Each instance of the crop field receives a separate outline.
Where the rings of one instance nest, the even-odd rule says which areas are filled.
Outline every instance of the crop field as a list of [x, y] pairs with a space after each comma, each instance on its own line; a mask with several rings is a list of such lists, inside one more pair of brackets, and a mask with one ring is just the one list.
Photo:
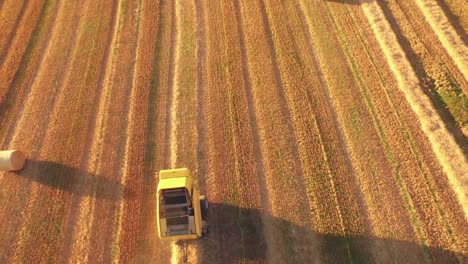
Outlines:
[[[29, 156], [23, 171], [0, 173], [0, 263], [468, 263], [468, 3], [464, 0], [29, 0], [0, 0], [0, 149], [20, 149]], [[200, 190], [210, 201], [209, 218], [210, 234], [204, 239], [182, 242], [164, 242], [158, 239], [156, 221], [156, 192], [159, 169], [189, 167]]]

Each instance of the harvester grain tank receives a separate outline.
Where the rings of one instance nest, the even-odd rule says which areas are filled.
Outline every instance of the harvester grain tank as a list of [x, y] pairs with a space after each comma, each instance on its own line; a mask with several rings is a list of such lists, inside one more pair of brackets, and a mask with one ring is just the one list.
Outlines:
[[161, 239], [166, 240], [180, 240], [195, 239], [201, 237], [205, 234], [207, 226], [206, 221], [206, 217], [208, 209], [208, 202], [206, 198], [200, 194], [193, 181], [190, 171], [186, 168], [180, 168], [178, 169], [161, 170], [159, 173], [159, 181], [157, 189], [157, 218], [158, 234]]

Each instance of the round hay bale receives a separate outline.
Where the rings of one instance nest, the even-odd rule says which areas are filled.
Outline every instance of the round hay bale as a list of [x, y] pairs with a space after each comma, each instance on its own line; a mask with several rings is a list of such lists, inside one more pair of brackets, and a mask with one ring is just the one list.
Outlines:
[[0, 151], [0, 171], [11, 171], [20, 170], [23, 168], [25, 161], [26, 158], [24, 153], [18, 150], [8, 150], [4, 151]]

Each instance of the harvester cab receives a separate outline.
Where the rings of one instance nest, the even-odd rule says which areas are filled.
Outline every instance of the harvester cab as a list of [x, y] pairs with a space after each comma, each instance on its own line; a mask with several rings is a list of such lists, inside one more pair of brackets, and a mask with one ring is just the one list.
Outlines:
[[206, 219], [208, 208], [208, 202], [205, 196], [200, 195], [198, 189], [194, 186], [192, 176], [187, 168], [163, 170], [159, 171], [159, 182], [157, 190], [157, 216], [158, 234], [161, 239], [166, 240], [178, 240], [195, 239], [205, 235], [207, 228]]

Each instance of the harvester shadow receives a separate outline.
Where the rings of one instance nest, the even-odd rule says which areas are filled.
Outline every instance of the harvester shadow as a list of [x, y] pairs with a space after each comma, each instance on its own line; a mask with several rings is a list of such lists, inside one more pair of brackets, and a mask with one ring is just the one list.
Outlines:
[[[425, 263], [429, 262], [442, 263], [468, 263], [468, 255], [458, 252], [454, 252], [442, 248], [428, 247], [416, 243], [386, 238], [381, 238], [370, 236], [351, 236], [347, 237], [328, 234], [321, 234], [313, 231], [307, 227], [297, 225], [282, 219], [265, 214], [258, 210], [252, 209], [246, 209], [224, 204], [210, 204], [208, 219], [210, 230], [206, 238], [187, 242], [197, 251], [196, 256], [197, 263], [241, 263], [247, 261], [255, 261], [261, 263], [275, 263], [279, 260], [267, 259], [267, 244], [264, 239], [268, 236], [263, 229], [262, 221], [266, 222], [279, 232], [274, 234], [283, 242], [270, 241], [289, 253], [286, 257], [287, 263], [346, 263], [351, 260], [355, 263], [378, 263], [370, 248], [371, 245], [378, 245], [380, 251], [378, 252], [380, 261], [385, 258], [386, 262]], [[315, 242], [318, 250], [313, 251], [318, 254], [312, 254], [310, 249]], [[193, 257], [188, 252], [189, 260]]]
[[133, 195], [126, 190], [125, 190], [120, 182], [112, 180], [100, 175], [96, 175], [79, 168], [75, 168], [67, 165], [51, 161], [31, 160], [27, 160], [23, 169], [14, 173], [18, 175], [45, 186], [47, 186], [77, 195], [93, 197], [99, 199], [117, 199], [119, 195], [126, 191], [126, 195]]

